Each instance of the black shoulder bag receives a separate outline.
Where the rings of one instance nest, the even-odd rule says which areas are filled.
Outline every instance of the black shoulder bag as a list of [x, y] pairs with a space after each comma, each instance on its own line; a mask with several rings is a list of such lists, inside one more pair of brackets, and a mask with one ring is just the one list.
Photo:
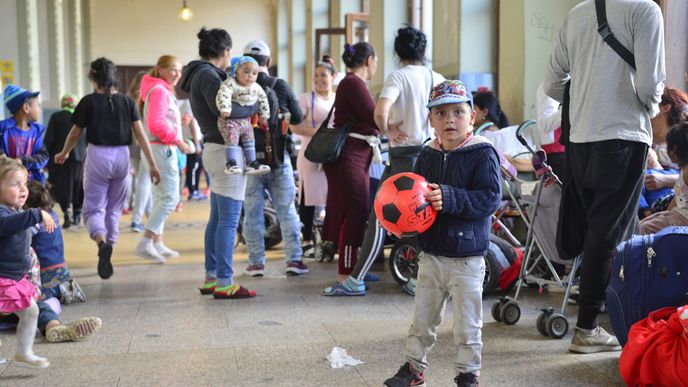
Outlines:
[[[636, 70], [634, 54], [630, 51], [618, 41], [612, 32], [606, 18], [606, 5], [605, 0], [595, 0], [596, 13], [598, 28], [598, 32], [602, 37], [603, 41], [607, 43], [611, 49], [615, 51], [633, 70]], [[569, 80], [565, 87], [564, 98], [562, 102], [562, 135], [560, 139], [560, 143], [565, 146], [568, 144], [569, 140], [571, 124], [570, 123], [570, 110], [569, 112], [570, 99], [569, 90], [571, 81]]]
[[313, 136], [306, 149], [304, 155], [310, 162], [326, 164], [337, 162], [348, 137], [355, 123], [355, 119], [351, 119], [343, 126], [339, 128], [334, 127], [330, 128], [329, 123], [332, 114], [334, 110], [334, 104], [327, 116], [320, 126], [315, 135]]

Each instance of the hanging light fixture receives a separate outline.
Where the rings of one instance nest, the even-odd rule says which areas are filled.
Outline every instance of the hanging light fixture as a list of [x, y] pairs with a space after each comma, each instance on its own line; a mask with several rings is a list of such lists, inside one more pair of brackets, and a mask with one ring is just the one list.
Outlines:
[[193, 17], [193, 13], [191, 9], [187, 6], [187, 1], [185, 0], [183, 2], [183, 6], [179, 13], [179, 17], [184, 21], [188, 21]]

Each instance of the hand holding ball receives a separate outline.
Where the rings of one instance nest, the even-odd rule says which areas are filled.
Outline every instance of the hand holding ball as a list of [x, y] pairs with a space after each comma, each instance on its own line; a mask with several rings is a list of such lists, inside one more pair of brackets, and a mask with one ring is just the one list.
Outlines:
[[426, 193], [431, 191], [425, 178], [414, 173], [398, 173], [387, 179], [381, 186], [374, 203], [374, 209], [378, 220], [384, 229], [398, 237], [410, 237], [424, 232], [431, 227], [438, 213], [426, 199]]

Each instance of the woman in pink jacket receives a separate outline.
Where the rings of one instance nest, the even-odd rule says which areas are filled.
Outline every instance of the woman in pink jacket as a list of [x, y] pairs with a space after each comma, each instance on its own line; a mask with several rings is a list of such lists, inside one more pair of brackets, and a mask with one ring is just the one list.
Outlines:
[[[176, 56], [164, 55], [159, 58], [155, 67], [142, 78], [139, 103], [143, 105], [143, 121], [146, 127], [154, 159], [160, 172], [160, 181], [153, 190], [153, 208], [146, 224], [143, 236], [136, 248], [135, 253], [140, 256], [158, 263], [164, 263], [167, 258], [179, 257], [179, 253], [167, 247], [163, 243], [164, 223], [179, 201], [179, 170], [177, 156], [177, 148], [184, 153], [188, 153], [190, 149], [189, 145], [183, 140], [181, 132], [181, 119], [175, 96], [174, 87], [180, 79], [182, 67]], [[142, 159], [141, 163], [147, 163]]]

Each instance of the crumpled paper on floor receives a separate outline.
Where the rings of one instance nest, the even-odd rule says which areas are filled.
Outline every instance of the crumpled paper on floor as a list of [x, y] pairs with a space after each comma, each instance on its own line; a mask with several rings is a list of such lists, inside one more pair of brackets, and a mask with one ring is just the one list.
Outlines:
[[347, 350], [339, 347], [335, 346], [329, 355], [327, 355], [327, 360], [330, 361], [332, 368], [341, 368], [345, 366], [356, 366], [365, 363], [360, 360], [354, 358], [347, 354]]

